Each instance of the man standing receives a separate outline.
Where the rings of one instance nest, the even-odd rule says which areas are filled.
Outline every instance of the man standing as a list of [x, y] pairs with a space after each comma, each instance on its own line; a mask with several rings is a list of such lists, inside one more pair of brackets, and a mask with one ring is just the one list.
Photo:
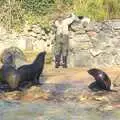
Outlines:
[[76, 15], [72, 14], [71, 15], [71, 16], [65, 19], [61, 20], [56, 20], [55, 23], [56, 31], [55, 40], [54, 47], [55, 63], [55, 68], [59, 68], [61, 60], [61, 56], [62, 58], [62, 64], [63, 68], [67, 68], [67, 60], [69, 45], [69, 31], [68, 29], [70, 24], [71, 24], [75, 21], [79, 21], [79, 19]]

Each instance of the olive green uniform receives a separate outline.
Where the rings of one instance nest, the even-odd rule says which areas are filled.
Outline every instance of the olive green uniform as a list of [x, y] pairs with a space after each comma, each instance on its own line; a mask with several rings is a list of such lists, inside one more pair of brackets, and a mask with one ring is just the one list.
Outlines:
[[68, 54], [69, 44], [69, 40], [68, 35], [67, 35], [59, 34], [61, 35], [57, 35], [55, 36], [54, 49], [54, 54], [57, 55], [61, 54], [63, 56], [67, 56]]

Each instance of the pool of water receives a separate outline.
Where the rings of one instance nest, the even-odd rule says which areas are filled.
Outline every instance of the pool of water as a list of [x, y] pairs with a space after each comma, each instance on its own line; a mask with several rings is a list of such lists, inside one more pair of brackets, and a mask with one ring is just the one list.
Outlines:
[[[114, 110], [106, 111], [102, 111], [98, 110], [99, 105], [95, 103], [82, 103], [75, 100], [69, 100], [57, 101], [53, 99], [54, 100], [49, 100], [47, 101], [43, 100], [41, 101], [31, 102], [11, 101], [0, 100], [0, 120], [120, 120], [120, 109], [116, 108], [112, 109]], [[56, 98], [57, 96], [59, 100], [60, 98], [60, 97], [64, 96], [65, 93], [67, 93], [68, 97], [71, 95], [75, 95], [82, 91], [83, 90], [88, 88], [81, 84], [79, 86], [78, 82], [77, 84], [47, 84], [42, 86], [41, 88], [46, 91], [51, 92], [56, 94]]]
[[94, 105], [87, 105], [87, 106], [83, 104], [71, 102], [58, 103], [45, 101], [30, 103], [21, 103], [17, 101], [7, 102], [9, 101], [0, 101], [0, 120], [25, 120], [29, 119], [30, 120], [120, 120], [120, 110], [118, 109], [117, 109], [113, 111], [108, 111], [104, 112], [98, 111]]

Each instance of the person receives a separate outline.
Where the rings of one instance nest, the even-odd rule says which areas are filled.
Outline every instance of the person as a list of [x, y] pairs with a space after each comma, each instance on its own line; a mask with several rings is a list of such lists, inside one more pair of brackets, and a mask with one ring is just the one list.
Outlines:
[[62, 59], [62, 66], [63, 68], [67, 68], [67, 59], [68, 55], [69, 43], [69, 26], [75, 21], [79, 21], [79, 19], [76, 15], [72, 13], [69, 17], [62, 20], [56, 20], [54, 24], [56, 28], [56, 31], [54, 44], [54, 48], [55, 64], [55, 68], [59, 68], [61, 61], [61, 57]]

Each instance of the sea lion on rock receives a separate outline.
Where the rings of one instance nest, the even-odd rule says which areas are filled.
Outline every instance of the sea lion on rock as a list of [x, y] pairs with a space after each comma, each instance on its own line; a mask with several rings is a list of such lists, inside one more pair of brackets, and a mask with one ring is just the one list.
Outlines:
[[2, 77], [4, 81], [4, 82], [8, 83], [8, 84], [10, 88], [10, 90], [16, 90], [18, 87], [20, 80], [19, 74], [15, 68], [9, 65], [4, 65], [2, 68]]
[[110, 89], [111, 85], [111, 81], [107, 74], [101, 70], [96, 68], [95, 68], [88, 70], [88, 73], [94, 77], [96, 81], [94, 83], [90, 84], [89, 88], [93, 90], [95, 89], [98, 90], [104, 90], [111, 91], [111, 87]]
[[[16, 90], [19, 84], [20, 80], [19, 74], [18, 73], [16, 69], [14, 68], [16, 67], [12, 65], [14, 64], [10, 64], [10, 63], [6, 61], [6, 63], [2, 66], [0, 70], [1, 74], [1, 80], [3, 84], [8, 84], [9, 88], [8, 89], [12, 90]], [[10, 61], [8, 60], [12, 61], [12, 56], [13, 55], [9, 56], [7, 60]]]
[[44, 51], [45, 52], [40, 52], [36, 58], [33, 62], [32, 64], [24, 65], [18, 68], [17, 71], [19, 72], [20, 78], [21, 83], [26, 81], [31, 82], [34, 84], [39, 84], [39, 78], [41, 73], [42, 73], [44, 66], [45, 62], [45, 58], [46, 52]]
[[6, 64], [3, 65], [0, 71], [1, 71], [2, 77], [2, 79], [3, 83], [7, 83], [9, 86], [11, 91], [12, 90], [18, 90], [22, 89], [19, 87], [24, 86], [25, 83], [29, 84], [29, 82], [32, 82], [34, 84], [39, 84], [39, 77], [42, 72], [44, 67], [45, 57], [46, 52], [42, 52], [38, 54], [38, 55], [32, 64], [24, 65], [22, 66], [17, 69], [11, 65], [6, 63]]

